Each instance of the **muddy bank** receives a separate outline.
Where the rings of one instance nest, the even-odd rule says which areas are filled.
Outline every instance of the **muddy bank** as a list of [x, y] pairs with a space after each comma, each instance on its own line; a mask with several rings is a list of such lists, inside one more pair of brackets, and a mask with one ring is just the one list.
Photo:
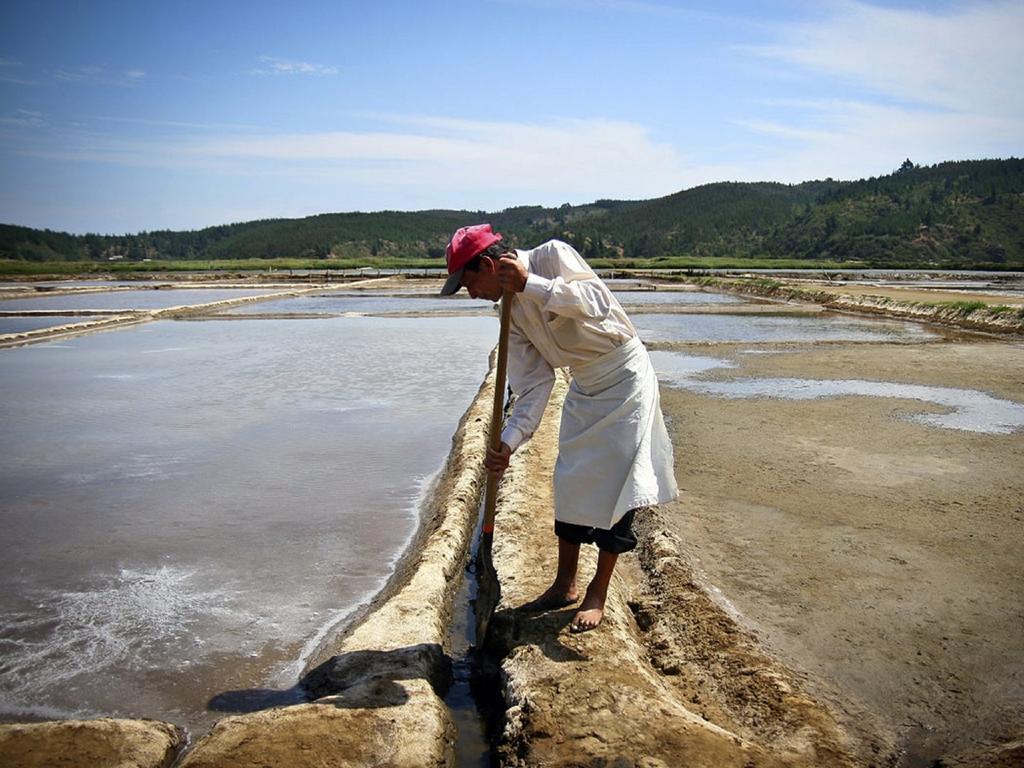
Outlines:
[[[494, 558], [501, 584], [501, 597], [491, 625], [487, 648], [498, 658], [508, 712], [498, 749], [502, 766], [636, 765], [641, 766], [849, 766], [870, 764], [862, 746], [849, 741], [827, 711], [801, 692], [799, 682], [758, 650], [755, 642], [705, 596], [675, 563], [679, 558], [655, 516], [638, 526], [646, 541], [640, 555], [624, 555], [610, 591], [604, 622], [598, 631], [576, 635], [568, 631], [574, 607], [534, 615], [517, 609], [546, 589], [555, 570], [557, 543], [553, 533], [551, 473], [556, 455], [559, 411], [567, 387], [564, 378], [556, 388], [539, 431], [515, 455], [499, 492]], [[585, 548], [581, 558], [581, 585], [591, 578], [597, 553], [593, 548]]]
[[772, 279], [716, 278], [684, 278], [709, 289], [729, 291], [747, 295], [819, 304], [831, 309], [860, 312], [890, 317], [935, 323], [958, 328], [1007, 334], [1024, 335], [1024, 308], [1017, 305], [1006, 307], [1007, 299], [989, 294], [964, 294], [965, 298], [955, 302], [949, 295], [936, 292], [928, 293], [898, 288], [888, 288], [865, 292], [859, 286], [856, 290], [805, 286], [793, 281], [781, 281]]
[[0, 725], [0, 764], [6, 768], [50, 768], [55, 765], [70, 768], [166, 768], [171, 765], [178, 750], [184, 742], [184, 733], [175, 726], [157, 721], [105, 719], [82, 721], [60, 721], [32, 724]]
[[[903, 397], [835, 397], [801, 401], [760, 397], [725, 399], [663, 385], [663, 402], [677, 452], [677, 474], [684, 496], [663, 510], [702, 586], [770, 651], [798, 673], [810, 692], [831, 704], [845, 727], [865, 740], [886, 731], [896, 738], [890, 759], [902, 766], [1014, 764], [1023, 764], [1019, 740], [1024, 730], [1024, 577], [1018, 545], [1024, 535], [1024, 431], [996, 434], [943, 428], [911, 420], [918, 415], [947, 412], [950, 408]], [[746, 355], [731, 345], [695, 347], [694, 353], [726, 359], [739, 367], [705, 374], [707, 380], [866, 380], [980, 391], [1019, 403], [1024, 402], [1024, 348], [1017, 344], [991, 341], [912, 345], [868, 344], [805, 345], [802, 349], [768, 344], [769, 354]]]
[[112, 316], [105, 316], [95, 319], [84, 320], [80, 322], [62, 324], [45, 328], [5, 334], [0, 335], [0, 348], [20, 346], [26, 344], [42, 341], [51, 341], [101, 330], [125, 327], [129, 325], [145, 322], [149, 319], [140, 313], [119, 313]]

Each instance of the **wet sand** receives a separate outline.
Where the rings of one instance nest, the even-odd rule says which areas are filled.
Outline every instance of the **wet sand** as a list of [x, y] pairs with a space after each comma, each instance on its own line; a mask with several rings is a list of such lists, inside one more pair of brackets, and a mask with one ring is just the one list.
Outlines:
[[1024, 302], [1024, 295], [1014, 295], [1008, 291], [1000, 292], [996, 289], [988, 290], [953, 290], [945, 288], [902, 287], [865, 284], [848, 284], [824, 281], [790, 280], [786, 281], [798, 284], [802, 287], [812, 288], [856, 296], [874, 295], [910, 302], [982, 302], [991, 305], [1021, 306]]
[[[866, 735], [861, 708], [893, 731], [902, 754], [899, 765], [916, 766], [1010, 741], [1024, 730], [1024, 576], [1018, 547], [1024, 533], [1024, 432], [985, 434], [940, 428], [905, 420], [907, 414], [947, 410], [918, 401], [871, 397], [840, 397], [816, 400], [724, 399], [663, 386], [663, 404], [677, 450], [677, 476], [684, 494], [665, 511], [708, 591], [787, 665], [805, 676], [809, 691], [833, 704], [846, 728]], [[744, 354], [735, 347], [702, 345], [695, 353], [729, 359], [740, 367], [707, 373], [706, 379], [742, 377], [873, 380], [982, 390], [994, 396], [1024, 403], [1024, 344], [987, 341], [907, 345], [870, 344], [758, 348], [775, 354]]]

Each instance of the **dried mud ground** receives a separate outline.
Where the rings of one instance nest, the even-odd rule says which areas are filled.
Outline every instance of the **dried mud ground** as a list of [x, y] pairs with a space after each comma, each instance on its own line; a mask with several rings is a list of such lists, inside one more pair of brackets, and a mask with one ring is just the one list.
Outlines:
[[[681, 498], [659, 511], [681, 542], [680, 551], [704, 591], [801, 680], [801, 688], [831, 707], [843, 728], [899, 766], [1024, 765], [1024, 569], [1020, 549], [1024, 536], [1024, 432], [996, 435], [945, 429], [904, 420], [905, 414], [946, 410], [917, 401], [845, 396], [818, 400], [720, 399], [662, 385], [662, 403], [674, 441]], [[741, 366], [706, 378], [767, 377], [874, 380], [982, 390], [996, 397], [1024, 403], [1024, 343], [1010, 341], [953, 339], [923, 344], [761, 345], [761, 354], [746, 354], [737, 345], [702, 345], [693, 353], [729, 359]]]

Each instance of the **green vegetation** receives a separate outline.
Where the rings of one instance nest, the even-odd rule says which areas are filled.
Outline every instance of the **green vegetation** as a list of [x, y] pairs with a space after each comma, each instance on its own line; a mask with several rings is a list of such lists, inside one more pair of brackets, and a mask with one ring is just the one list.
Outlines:
[[597, 268], [801, 268], [882, 267], [1024, 269], [1024, 159], [946, 162], [924, 168], [906, 160], [893, 174], [854, 182], [814, 181], [793, 185], [770, 183], [715, 183], [648, 201], [599, 200], [583, 206], [521, 206], [494, 213], [440, 210], [413, 212], [342, 213], [238, 223], [185, 232], [158, 231], [126, 235], [71, 234], [0, 224], [0, 270], [11, 274], [184, 269], [349, 268], [353, 266], [406, 267], [443, 266], [444, 248], [452, 231], [466, 224], [489, 220], [512, 246], [529, 246], [555, 236], [571, 243]]
[[985, 301], [972, 301], [929, 302], [928, 305], [941, 307], [947, 309], [955, 310], [961, 314], [967, 315], [977, 311], [989, 310], [990, 307]]

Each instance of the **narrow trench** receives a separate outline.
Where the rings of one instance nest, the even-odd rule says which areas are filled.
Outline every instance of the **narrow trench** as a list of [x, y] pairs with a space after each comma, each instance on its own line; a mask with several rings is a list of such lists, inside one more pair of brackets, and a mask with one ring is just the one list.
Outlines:
[[496, 666], [485, 650], [478, 647], [476, 633], [476, 611], [477, 587], [475, 568], [480, 538], [481, 514], [474, 532], [469, 560], [453, 604], [453, 618], [449, 629], [448, 648], [452, 658], [451, 683], [444, 698], [457, 732], [454, 748], [455, 764], [458, 768], [491, 768], [498, 765], [494, 744], [501, 731], [505, 708]]

